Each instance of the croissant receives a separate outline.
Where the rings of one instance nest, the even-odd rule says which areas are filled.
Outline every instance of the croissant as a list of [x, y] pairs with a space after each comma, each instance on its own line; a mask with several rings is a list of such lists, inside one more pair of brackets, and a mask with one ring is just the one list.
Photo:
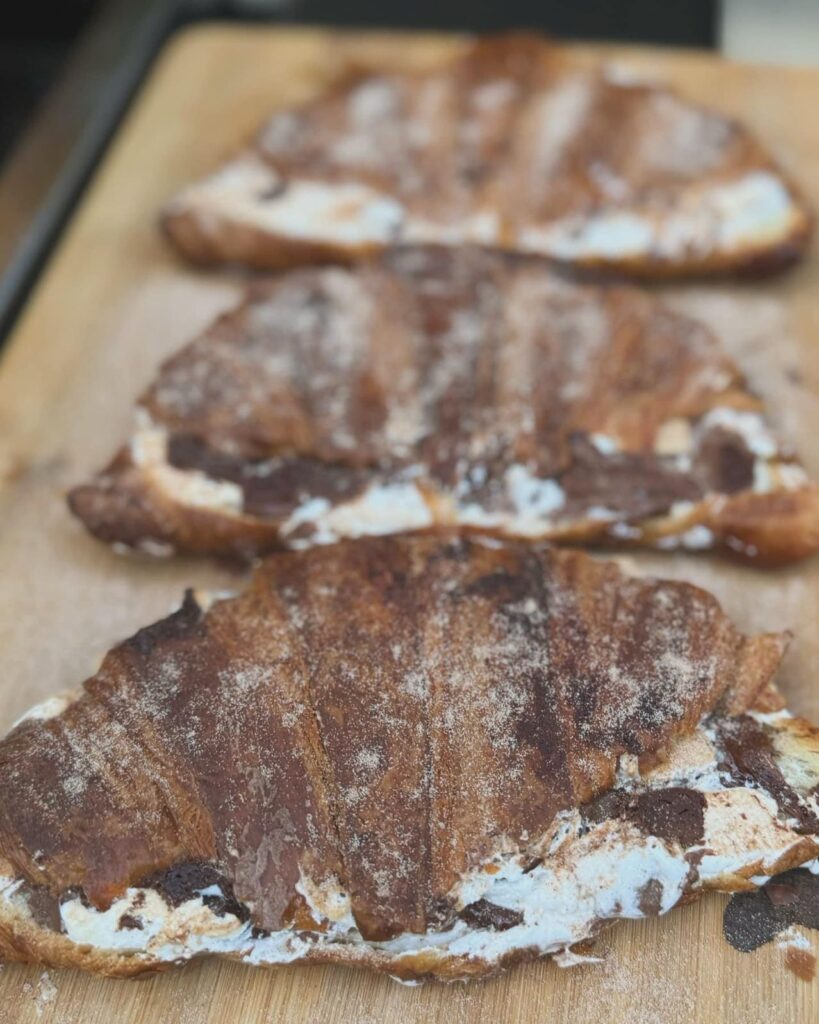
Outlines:
[[632, 287], [592, 284], [531, 261], [474, 250], [401, 250], [351, 269], [328, 267], [289, 272], [255, 287], [241, 306], [220, 319], [167, 363], [140, 402], [133, 440], [96, 479], [73, 490], [69, 504], [93, 534], [104, 540], [157, 553], [179, 550], [251, 558], [283, 544], [298, 547], [345, 537], [454, 526], [504, 535], [592, 544], [716, 548], [765, 565], [803, 558], [819, 547], [819, 490], [766, 424], [761, 403], [705, 325], [664, 307], [656, 298]]
[[739, 122], [680, 98], [664, 86], [631, 80], [614, 68], [579, 71], [564, 50], [532, 34], [482, 39], [444, 67], [422, 74], [382, 73], [353, 76], [303, 107], [276, 112], [250, 147], [206, 179], [186, 188], [168, 204], [162, 219], [166, 233], [179, 250], [197, 263], [230, 262], [276, 268], [327, 260], [350, 260], [400, 244], [480, 245], [653, 277], [701, 273], [775, 270], [802, 256], [811, 234], [812, 217], [802, 197], [768, 153]]
[[276, 553], [260, 565], [242, 594], [210, 602], [189, 591], [180, 610], [114, 648], [79, 692], [34, 708], [0, 744], [0, 957], [123, 975], [154, 971], [207, 953], [267, 965], [306, 961], [368, 966], [404, 979], [480, 977], [521, 960], [555, 954], [571, 962], [571, 947], [617, 919], [663, 913], [709, 889], [746, 889], [818, 855], [819, 732], [786, 711], [772, 681], [787, 638], [779, 634], [743, 636], [706, 592], [685, 583], [625, 577], [618, 567], [580, 552], [445, 534], [349, 541], [322, 549]]

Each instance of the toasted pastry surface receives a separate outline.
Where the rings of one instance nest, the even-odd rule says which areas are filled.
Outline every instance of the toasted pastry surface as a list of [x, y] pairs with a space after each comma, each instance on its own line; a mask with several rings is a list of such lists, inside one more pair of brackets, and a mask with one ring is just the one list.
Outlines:
[[819, 546], [819, 494], [791, 453], [767, 427], [761, 404], [705, 325], [666, 308], [656, 298], [626, 286], [588, 283], [534, 261], [469, 249], [420, 248], [396, 251], [353, 268], [312, 268], [293, 271], [256, 286], [242, 306], [221, 318], [165, 365], [140, 403], [133, 440], [95, 480], [72, 491], [70, 506], [96, 536], [152, 552], [179, 550], [251, 557], [280, 545], [305, 546], [343, 537], [455, 526], [498, 534], [585, 543], [718, 547], [764, 564], [793, 561]]
[[464, 977], [487, 974], [517, 960], [560, 952], [618, 918], [660, 913], [708, 888], [748, 888], [767, 875], [817, 857], [816, 785], [819, 780], [818, 733], [785, 712], [772, 683], [786, 637], [740, 634], [709, 594], [685, 583], [628, 578], [616, 567], [576, 551], [445, 535], [372, 539], [271, 556], [241, 595], [204, 607], [190, 593], [179, 611], [114, 648], [71, 704], [35, 711], [0, 742], [0, 950], [2, 956], [123, 974], [153, 970], [209, 952], [261, 964], [324, 961], [366, 965], [403, 977]]
[[801, 197], [770, 156], [740, 123], [690, 103], [661, 86], [630, 81], [604, 68], [594, 72], [572, 70], [560, 49], [534, 36], [485, 38], [444, 68], [420, 75], [386, 73], [355, 78], [304, 107], [274, 114], [259, 136], [256, 146], [175, 198], [163, 213], [165, 231], [183, 253], [199, 262], [230, 261], [271, 268], [329, 259], [351, 259], [398, 244], [478, 244], [648, 276], [773, 270], [799, 257], [810, 235], [812, 218]]

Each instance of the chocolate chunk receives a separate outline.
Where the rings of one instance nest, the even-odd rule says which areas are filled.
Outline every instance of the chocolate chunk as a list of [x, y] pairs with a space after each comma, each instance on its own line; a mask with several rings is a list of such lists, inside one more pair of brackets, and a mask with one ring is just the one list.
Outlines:
[[144, 927], [142, 919], [133, 915], [127, 913], [122, 915], [119, 919], [117, 927], [121, 930], [140, 930]]
[[584, 821], [589, 824], [598, 824], [611, 819], [626, 818], [634, 822], [646, 833], [671, 842], [677, 842], [685, 849], [699, 844], [704, 836], [704, 817], [705, 799], [702, 793], [682, 787], [671, 787], [660, 790], [652, 790], [639, 794], [630, 794], [622, 790], [611, 790], [583, 807]]
[[37, 924], [54, 932], [62, 932], [62, 922], [60, 912], [60, 902], [46, 887], [24, 882], [18, 891], [24, 898], [32, 917]]
[[723, 722], [719, 729], [719, 738], [726, 755], [723, 766], [737, 783], [745, 786], [750, 782], [767, 791], [775, 801], [782, 815], [797, 820], [796, 832], [813, 833], [819, 831], [819, 819], [800, 799], [797, 793], [785, 778], [775, 759], [775, 751], [764, 728], [747, 715]]
[[222, 452], [195, 436], [172, 434], [168, 444], [168, 461], [175, 469], [198, 470], [213, 479], [237, 484], [243, 492], [243, 512], [252, 515], [271, 517], [286, 516], [306, 498], [324, 498], [332, 502], [350, 500], [364, 489], [370, 474], [344, 465], [327, 463], [316, 458], [299, 457], [253, 460]]
[[652, 453], [600, 453], [584, 434], [570, 437], [571, 465], [558, 479], [566, 495], [565, 513], [580, 514], [595, 506], [608, 508], [620, 517], [641, 518], [666, 513], [675, 502], [698, 501], [703, 495], [703, 488], [692, 476], [681, 471], [668, 460], [664, 460]]
[[662, 883], [657, 879], [651, 879], [638, 890], [638, 906], [642, 914], [646, 916], [658, 916], [662, 908], [662, 900], [664, 892]]
[[742, 951], [749, 951], [769, 941], [782, 931], [795, 924], [819, 930], [819, 877], [804, 869], [793, 869], [775, 877], [756, 892], [733, 894], [725, 910], [723, 928], [726, 939], [736, 948]]
[[[165, 871], [148, 876], [139, 883], [139, 887], [155, 889], [171, 907], [177, 907], [189, 900], [201, 897], [203, 903], [219, 916], [230, 913], [243, 921], [250, 917], [247, 908], [236, 899], [230, 882], [215, 866], [205, 863], [194, 862], [179, 864]], [[208, 889], [213, 886], [220, 888], [220, 894], [203, 894], [202, 890]]]
[[733, 494], [753, 486], [755, 458], [745, 443], [737, 434], [723, 428], [713, 428], [701, 439], [695, 459], [695, 468], [701, 478], [706, 489], [729, 494]]
[[704, 813], [706, 801], [704, 795], [697, 791], [681, 787], [670, 787], [665, 789], [641, 793], [629, 807], [627, 815], [649, 834], [668, 841], [677, 842], [685, 849], [700, 844], [704, 837]]
[[723, 932], [726, 939], [735, 949], [744, 952], [750, 952], [770, 941], [785, 927], [764, 890], [753, 892], [743, 892], [732, 895], [725, 909], [723, 921]]
[[464, 908], [459, 915], [461, 919], [471, 926], [477, 928], [488, 928], [499, 931], [507, 930], [522, 923], [524, 918], [522, 913], [496, 905], [484, 899], [480, 899]]
[[605, 793], [583, 807], [583, 820], [591, 824], [599, 824], [607, 820], [624, 817], [630, 796], [624, 791], [615, 789]]

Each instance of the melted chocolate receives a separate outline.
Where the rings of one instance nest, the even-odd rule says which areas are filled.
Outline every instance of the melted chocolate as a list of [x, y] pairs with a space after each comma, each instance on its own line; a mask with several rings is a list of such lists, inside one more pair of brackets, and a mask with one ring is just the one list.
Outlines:
[[460, 912], [459, 917], [472, 927], [479, 928], [488, 928], [499, 931], [507, 930], [524, 922], [524, 915], [520, 912], [499, 906], [484, 899], [481, 899], [466, 907]]
[[704, 820], [705, 798], [701, 792], [682, 787], [670, 787], [637, 794], [630, 794], [622, 790], [612, 790], [583, 807], [583, 818], [589, 824], [598, 824], [610, 819], [625, 818], [639, 826], [646, 834], [653, 835], [670, 842], [677, 842], [684, 850], [701, 843], [704, 837]]
[[727, 758], [721, 766], [735, 782], [741, 785], [753, 783], [771, 794], [783, 816], [795, 819], [799, 823], [796, 830], [805, 833], [819, 832], [819, 819], [800, 799], [793, 787], [788, 783], [776, 762], [774, 750], [765, 728], [748, 716], [741, 716], [722, 723], [719, 728], [719, 738]]
[[696, 502], [703, 497], [703, 488], [693, 476], [682, 472], [669, 461], [650, 453], [620, 453], [604, 454], [598, 451], [585, 436], [575, 435], [570, 439], [571, 465], [558, 479], [566, 495], [566, 514], [580, 515], [593, 507], [603, 507], [623, 518], [644, 518], [665, 513], [677, 502]]
[[[203, 903], [219, 916], [230, 913], [243, 921], [248, 919], [249, 915], [247, 908], [236, 899], [230, 881], [214, 866], [204, 863], [194, 862], [179, 864], [165, 871], [150, 875], [139, 883], [140, 888], [154, 888], [171, 907], [177, 907], [189, 900], [201, 896]], [[220, 894], [205, 894], [201, 891], [215, 886], [221, 890]]]
[[369, 476], [365, 472], [307, 457], [294, 457], [255, 461], [218, 451], [199, 438], [191, 435], [171, 434], [168, 445], [168, 462], [176, 468], [200, 471], [215, 480], [233, 482], [241, 488], [243, 496], [243, 510], [246, 514], [270, 518], [285, 517], [306, 498], [324, 498], [332, 502], [351, 501], [364, 487]]
[[662, 908], [662, 900], [664, 892], [662, 883], [657, 879], [651, 879], [640, 888], [638, 895], [638, 906], [642, 914], [646, 916], [658, 916]]
[[751, 488], [753, 484], [755, 457], [740, 436], [722, 428], [710, 429], [700, 440], [695, 458], [695, 469], [704, 489], [721, 493], [732, 494]]
[[753, 892], [737, 893], [731, 896], [724, 913], [723, 930], [726, 939], [735, 948], [744, 952], [749, 952], [768, 942], [792, 925], [796, 925], [819, 930], [819, 877], [803, 869], [795, 869], [776, 876], [763, 887]]
[[627, 815], [649, 834], [673, 842], [677, 842], [685, 849], [699, 844], [704, 839], [704, 812], [706, 803], [704, 795], [700, 792], [682, 787], [671, 787], [642, 793], [629, 807]]
[[51, 893], [47, 887], [35, 885], [25, 881], [20, 888], [19, 892], [25, 899], [32, 917], [40, 926], [56, 932], [62, 931], [62, 922], [60, 912], [60, 901]]

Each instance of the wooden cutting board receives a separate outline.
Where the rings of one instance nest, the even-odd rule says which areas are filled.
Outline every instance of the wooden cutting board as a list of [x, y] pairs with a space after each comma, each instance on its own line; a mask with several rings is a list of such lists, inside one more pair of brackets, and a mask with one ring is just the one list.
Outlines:
[[[84, 535], [64, 510], [63, 491], [105, 460], [127, 433], [132, 402], [160, 360], [234, 300], [240, 276], [197, 273], [177, 262], [155, 229], [157, 208], [178, 186], [210, 169], [248, 137], [271, 109], [314, 95], [350, 61], [381, 67], [435, 62], [461, 42], [430, 36], [347, 36], [319, 31], [208, 26], [184, 31], [166, 47], [17, 326], [0, 368], [0, 732], [30, 704], [87, 676], [106, 647], [174, 606], [185, 584], [222, 587], [238, 584], [227, 571], [194, 561], [148, 562], [119, 558]], [[384, 977], [334, 968], [254, 969], [231, 963], [207, 962], [135, 983], [11, 965], [0, 968], [0, 1024], [23, 1022], [186, 1024], [305, 1022], [537, 1022], [609, 1021], [613, 1024], [802, 1024], [819, 1020], [819, 982], [797, 981], [774, 943], [749, 956], [734, 952], [721, 937], [722, 897], [714, 896], [657, 920], [624, 923], [604, 934], [598, 944], [604, 963], [568, 970], [539, 962], [485, 983], [402, 987]], [[793, 434], [813, 475], [819, 475], [819, 260], [815, 251], [800, 269], [773, 283], [676, 289], [668, 297], [706, 317], [735, 351], [757, 387], [776, 405], [784, 432]], [[743, 117], [773, 148], [819, 208], [819, 71], [736, 65], [705, 54], [643, 49], [576, 48], [578, 63], [607, 56], [639, 73], [675, 82], [685, 94]], [[695, 580], [714, 590], [746, 629], [792, 627], [798, 634], [783, 670], [782, 685], [795, 709], [819, 719], [819, 560], [788, 571], [768, 574], [702, 557], [646, 555], [632, 559], [636, 567]]]

